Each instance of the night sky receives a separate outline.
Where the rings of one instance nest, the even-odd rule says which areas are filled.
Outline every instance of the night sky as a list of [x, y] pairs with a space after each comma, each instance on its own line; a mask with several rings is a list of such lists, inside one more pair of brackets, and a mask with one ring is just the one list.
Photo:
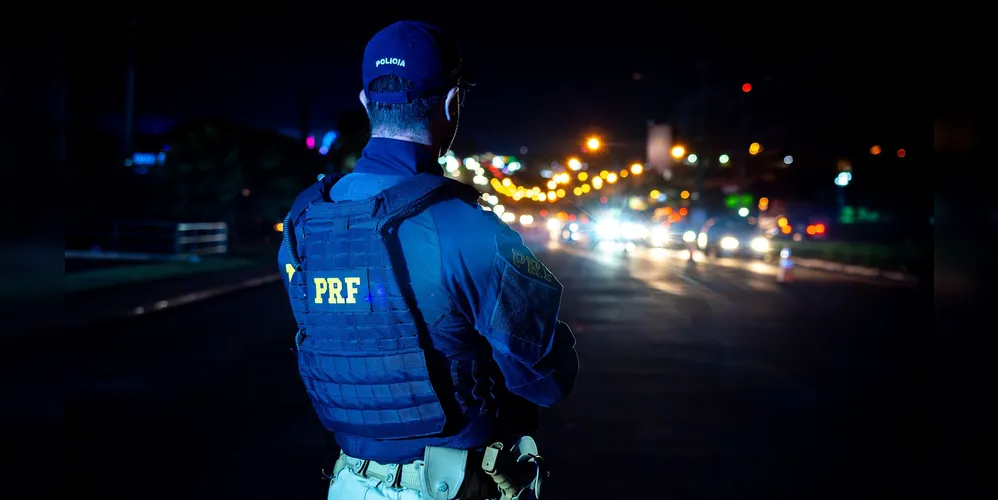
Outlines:
[[[793, 31], [774, 18], [748, 28], [714, 27], [705, 20], [669, 20], [651, 15], [617, 16], [601, 12], [591, 17], [560, 17], [404, 16], [338, 16], [332, 12], [306, 15], [274, 13], [238, 17], [172, 15], [138, 18], [136, 109], [140, 131], [158, 133], [179, 119], [212, 115], [271, 129], [297, 129], [302, 97], [309, 97], [312, 125], [317, 131], [332, 126], [339, 112], [359, 106], [360, 62], [365, 43], [378, 29], [400, 18], [416, 18], [440, 25], [457, 35], [467, 65], [475, 72], [479, 84], [468, 97], [459, 134], [488, 150], [515, 155], [521, 146], [544, 151], [570, 151], [586, 131], [599, 130], [612, 141], [643, 142], [648, 121], [668, 122], [677, 104], [701, 86], [696, 64], [710, 62], [713, 84], [737, 92], [743, 82], [753, 82], [755, 98], [775, 124], [792, 128], [802, 139], [847, 152], [864, 151], [873, 143], [902, 144], [912, 140], [911, 92], [903, 56], [870, 38], [861, 44], [827, 30], [808, 27]], [[70, 55], [87, 56], [87, 72], [98, 95], [98, 110], [112, 116], [121, 112], [124, 100], [125, 23], [106, 20], [94, 29], [101, 34], [79, 42]]]

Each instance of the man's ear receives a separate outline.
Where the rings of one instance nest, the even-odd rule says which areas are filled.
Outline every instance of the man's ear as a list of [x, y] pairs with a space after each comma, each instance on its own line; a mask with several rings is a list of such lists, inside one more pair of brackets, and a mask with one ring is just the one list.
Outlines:
[[455, 87], [448, 91], [444, 101], [444, 114], [447, 121], [455, 121], [458, 115], [460, 105], [459, 98], [459, 89]]
[[365, 110], [366, 111], [367, 111], [368, 101], [365, 90], [361, 90], [359, 94], [359, 99], [361, 103]]

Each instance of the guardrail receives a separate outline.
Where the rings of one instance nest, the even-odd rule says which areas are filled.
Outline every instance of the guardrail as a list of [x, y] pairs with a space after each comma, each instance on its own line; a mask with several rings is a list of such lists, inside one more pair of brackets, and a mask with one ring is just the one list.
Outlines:
[[223, 254], [228, 253], [228, 225], [223, 222], [211, 222], [209, 223], [180, 223], [176, 224], [175, 241], [175, 253], [179, 254], [194, 255]]
[[123, 260], [199, 260], [200, 256], [227, 254], [229, 249], [228, 240], [229, 236], [228, 225], [222, 222], [120, 221], [69, 231], [67, 235], [66, 258], [83, 258]]

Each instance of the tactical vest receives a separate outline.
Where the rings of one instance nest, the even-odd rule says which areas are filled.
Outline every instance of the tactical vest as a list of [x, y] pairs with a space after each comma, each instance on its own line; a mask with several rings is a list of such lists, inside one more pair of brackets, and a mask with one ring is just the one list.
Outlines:
[[414, 298], [407, 279], [398, 277], [397, 269], [405, 270], [397, 236], [398, 223], [447, 198], [477, 199], [481, 194], [473, 187], [436, 175], [420, 174], [369, 199], [336, 203], [323, 199], [315, 200], [298, 214], [289, 214], [285, 222], [285, 247], [292, 262], [290, 295], [299, 330], [296, 339], [300, 375], [322, 424], [333, 432], [373, 439], [401, 439], [441, 435], [455, 410], [440, 398], [447, 395], [445, 381], [435, 377], [450, 379], [447, 366], [435, 371], [427, 356], [428, 335], [424, 325], [413, 317]]

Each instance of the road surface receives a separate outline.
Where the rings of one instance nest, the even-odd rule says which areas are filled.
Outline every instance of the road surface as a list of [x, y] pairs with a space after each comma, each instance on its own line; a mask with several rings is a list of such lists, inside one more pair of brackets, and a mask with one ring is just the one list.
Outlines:
[[[930, 297], [909, 286], [799, 269], [792, 284], [776, 284], [775, 267], [759, 262], [725, 261], [699, 262], [696, 275], [685, 274], [686, 263], [673, 252], [641, 249], [626, 255], [551, 245], [537, 252], [566, 286], [562, 315], [577, 334], [582, 369], [575, 393], [564, 404], [544, 412], [539, 444], [554, 470], [546, 498], [843, 498], [890, 497], [917, 471], [909, 442], [913, 373], [924, 360], [923, 346], [915, 332], [931, 318]], [[100, 492], [101, 498], [325, 498], [321, 469], [331, 467], [335, 452], [330, 435], [319, 426], [298, 378], [292, 346], [295, 328], [282, 287], [273, 285], [108, 327], [73, 333], [69, 338], [64, 408], [57, 405], [58, 392], [35, 391], [50, 413], [61, 411], [74, 492]]]

